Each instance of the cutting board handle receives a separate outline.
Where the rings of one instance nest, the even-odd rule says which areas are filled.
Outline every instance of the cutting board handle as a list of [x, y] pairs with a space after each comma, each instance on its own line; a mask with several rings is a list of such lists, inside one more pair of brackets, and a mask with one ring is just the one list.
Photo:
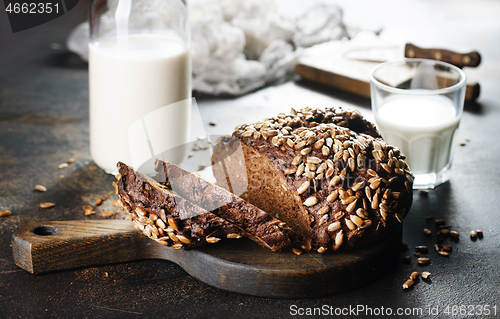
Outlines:
[[155, 242], [149, 239], [134, 227], [130, 221], [122, 220], [77, 220], [75, 221], [54, 221], [32, 222], [23, 226], [12, 235], [13, 258], [17, 266], [33, 274], [38, 274], [55, 271], [122, 262], [154, 257], [153, 251], [156, 250]]
[[476, 51], [465, 53], [459, 53], [448, 50], [440, 49], [432, 49], [422, 48], [414, 45], [408, 42], [405, 47], [405, 57], [410, 58], [422, 58], [438, 60], [452, 64], [462, 69], [464, 66], [471, 67], [476, 67], [480, 64], [481, 60], [480, 54]]

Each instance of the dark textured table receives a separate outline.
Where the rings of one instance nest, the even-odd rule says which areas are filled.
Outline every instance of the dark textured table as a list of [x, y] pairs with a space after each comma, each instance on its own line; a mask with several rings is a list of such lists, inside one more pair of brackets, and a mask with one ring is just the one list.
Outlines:
[[[395, 1], [372, 2], [344, 1], [346, 21], [383, 25], [386, 31], [405, 36], [406, 40], [422, 46], [444, 46], [456, 49], [478, 49], [484, 58], [480, 68], [465, 71], [480, 83], [482, 90], [477, 103], [466, 104], [458, 141], [467, 141], [465, 146], [457, 146], [451, 181], [424, 195], [414, 191], [414, 205], [404, 224], [403, 240], [410, 246], [401, 256], [411, 256], [411, 264], [400, 263], [392, 273], [361, 288], [321, 298], [293, 300], [261, 298], [230, 293], [213, 288], [192, 278], [174, 263], [158, 260], [140, 261], [34, 276], [14, 266], [10, 244], [12, 233], [22, 225], [33, 220], [103, 219], [100, 212], [106, 210], [119, 211], [110, 203], [117, 198], [111, 193], [113, 177], [100, 170], [91, 160], [88, 148], [88, 66], [65, 49], [64, 42], [72, 27], [85, 19], [87, 2], [82, 2], [69, 14], [34, 29], [12, 34], [3, 11], [0, 15], [0, 211], [8, 209], [13, 215], [0, 218], [0, 318], [36, 317], [113, 318], [133, 317], [152, 318], [283, 318], [316, 307], [324, 311], [343, 312], [343, 317], [355, 317], [355, 313], [347, 310], [363, 306], [372, 308], [373, 313], [386, 313], [389, 307], [395, 315], [398, 308], [408, 313], [422, 309], [424, 317], [433, 317], [437, 310], [441, 316], [500, 318], [500, 212], [500, 166], [496, 163], [500, 153], [499, 133], [500, 107], [500, 3], [491, 1], [448, 1], [416, 3], [412, 6]], [[336, 105], [349, 105], [370, 116], [369, 101], [313, 84], [298, 80], [280, 85], [271, 86], [239, 98], [225, 99], [197, 97], [202, 117], [207, 122], [217, 120], [217, 126], [206, 126], [209, 134], [229, 133], [237, 123], [250, 122], [294, 107]], [[458, 241], [444, 240], [454, 248], [449, 257], [440, 256], [432, 249], [435, 239], [423, 236], [423, 229], [437, 230], [433, 220], [425, 220], [427, 214], [444, 219], [461, 235]], [[432, 272], [430, 281], [420, 281], [405, 292], [401, 287], [413, 270]], [[428, 245], [431, 264], [418, 266], [413, 253], [415, 245]], [[111, 197], [97, 208], [97, 215], [85, 216], [81, 208], [85, 204], [91, 204], [103, 195]], [[484, 231], [484, 238], [472, 242], [468, 232], [477, 229]], [[55, 208], [42, 209], [37, 206], [42, 202], [55, 202]], [[59, 170], [58, 165], [72, 158], [76, 160], [67, 167]], [[33, 191], [36, 184], [47, 186], [47, 192]], [[123, 213], [109, 218], [124, 218]], [[420, 317], [416, 312], [405, 317]]]

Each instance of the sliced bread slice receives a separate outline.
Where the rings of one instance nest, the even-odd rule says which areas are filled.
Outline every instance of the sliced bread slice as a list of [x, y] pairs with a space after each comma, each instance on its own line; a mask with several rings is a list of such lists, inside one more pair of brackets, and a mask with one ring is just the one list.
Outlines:
[[[256, 233], [256, 229], [241, 224], [237, 225], [226, 220], [209, 211], [198, 206], [183, 198], [167, 187], [150, 178], [139, 173], [125, 164], [120, 162], [118, 166], [119, 172], [115, 186], [122, 207], [131, 214], [134, 225], [149, 237], [164, 245], [178, 249], [182, 248], [189, 249], [217, 242], [222, 238], [235, 238], [248, 237], [261, 245], [274, 251], [290, 246], [291, 242], [289, 232], [274, 228], [270, 224], [264, 233]], [[251, 233], [244, 229], [249, 227]], [[274, 224], [280, 224], [275, 219]]]
[[284, 222], [271, 216], [264, 211], [247, 202], [241, 198], [222, 188], [211, 183], [206, 180], [175, 165], [157, 159], [156, 166], [157, 174], [155, 178], [158, 182], [163, 183], [177, 194], [188, 201], [202, 208], [239, 227], [249, 234], [253, 240], [266, 246], [273, 250], [279, 250], [293, 244], [300, 245], [300, 236], [295, 232]]

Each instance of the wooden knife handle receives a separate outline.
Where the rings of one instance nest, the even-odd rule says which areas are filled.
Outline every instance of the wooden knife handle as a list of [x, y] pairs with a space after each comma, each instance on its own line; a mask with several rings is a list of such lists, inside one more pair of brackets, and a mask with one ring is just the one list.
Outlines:
[[150, 251], [157, 249], [157, 245], [162, 246], [148, 238], [135, 228], [130, 221], [122, 220], [77, 220], [75, 221], [62, 221], [32, 222], [23, 226], [12, 235], [12, 244], [14, 260], [17, 266], [33, 274], [107, 264], [136, 260], [155, 256]]
[[427, 49], [418, 47], [408, 42], [405, 47], [405, 57], [410, 58], [424, 58], [437, 60], [449, 63], [461, 68], [465, 66], [472, 67], [476, 67], [480, 64], [481, 60], [480, 54], [476, 51], [469, 52], [464, 54], [442, 49], [435, 49], [431, 48]]

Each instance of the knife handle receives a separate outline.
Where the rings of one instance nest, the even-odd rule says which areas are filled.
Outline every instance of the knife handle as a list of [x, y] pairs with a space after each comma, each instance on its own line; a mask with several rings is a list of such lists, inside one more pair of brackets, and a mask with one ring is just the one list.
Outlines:
[[410, 58], [422, 58], [438, 60], [452, 64], [462, 69], [465, 66], [472, 67], [476, 67], [480, 64], [481, 60], [480, 54], [476, 51], [469, 52], [464, 54], [442, 49], [437, 49], [429, 48], [431, 49], [421, 48], [410, 43], [407, 43], [405, 47], [405, 57]]

